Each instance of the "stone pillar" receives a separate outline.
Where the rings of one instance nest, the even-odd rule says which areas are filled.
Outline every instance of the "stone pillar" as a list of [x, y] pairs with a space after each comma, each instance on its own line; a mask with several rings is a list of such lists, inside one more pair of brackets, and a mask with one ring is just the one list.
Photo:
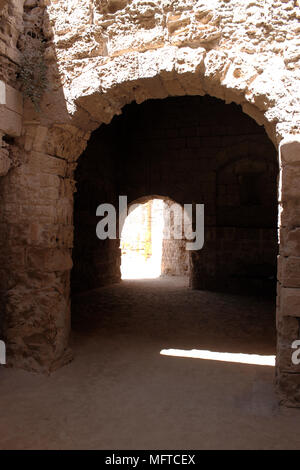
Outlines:
[[68, 345], [70, 325], [70, 271], [72, 267], [73, 223], [73, 193], [74, 189], [73, 172], [76, 159], [82, 151], [88, 137], [85, 133], [70, 126], [46, 128], [37, 124], [24, 126], [23, 134], [19, 141], [23, 159], [22, 164], [10, 171], [0, 184], [1, 214], [1, 223], [6, 229], [6, 245], [1, 254], [1, 290], [5, 300], [3, 308], [2, 334], [7, 345], [7, 363], [30, 370], [49, 372], [70, 360]]
[[292, 363], [292, 354], [296, 351], [292, 347], [293, 341], [300, 339], [299, 327], [300, 323], [300, 138], [294, 138], [282, 141], [280, 148], [280, 155], [281, 177], [279, 188], [280, 210], [280, 250], [278, 260], [278, 288], [277, 311], [277, 382], [283, 404], [291, 406], [300, 406], [300, 365]]

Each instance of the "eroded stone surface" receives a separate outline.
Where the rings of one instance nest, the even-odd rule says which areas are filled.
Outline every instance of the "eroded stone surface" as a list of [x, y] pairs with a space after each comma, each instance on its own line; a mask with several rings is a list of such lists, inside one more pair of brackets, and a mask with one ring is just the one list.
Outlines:
[[[153, 1], [84, 2], [79, 0], [67, 5], [60, 1], [47, 5], [46, 15], [51, 25], [61, 80], [69, 102], [68, 107], [72, 113], [81, 113], [77, 106], [82, 105], [97, 122], [106, 122], [119, 111], [126, 101], [141, 100], [161, 95], [205, 92], [224, 99], [241, 103], [245, 106], [246, 112], [253, 113], [255, 118], [270, 123], [270, 132], [279, 139], [285, 134], [298, 134], [299, 128], [297, 81], [299, 77], [299, 10], [294, 1], [281, 2], [223, 1]], [[199, 65], [196, 84], [190, 85], [191, 75]], [[87, 97], [97, 94], [98, 105]]]

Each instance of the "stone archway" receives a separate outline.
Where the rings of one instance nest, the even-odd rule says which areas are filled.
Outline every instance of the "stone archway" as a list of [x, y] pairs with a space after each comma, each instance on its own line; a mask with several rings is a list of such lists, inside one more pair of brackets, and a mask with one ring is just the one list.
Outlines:
[[[104, 33], [96, 51], [90, 56], [90, 46], [71, 69], [61, 47], [67, 21], [58, 21], [64, 1], [37, 12], [44, 15], [44, 34], [48, 41], [47, 55], [52, 72], [53, 90], [45, 95], [40, 116], [27, 102], [23, 115], [23, 131], [20, 130], [20, 109], [8, 85], [4, 106], [9, 114], [16, 113], [15, 127], [3, 125], [4, 134], [16, 136], [16, 143], [22, 155], [20, 166], [11, 169], [1, 182], [1, 206], [4, 246], [1, 255], [1, 292], [3, 296], [2, 315], [2, 334], [8, 344], [8, 358], [11, 363], [32, 370], [52, 370], [69, 360], [68, 350], [69, 314], [69, 275], [72, 264], [71, 255], [72, 248], [74, 172], [76, 161], [84, 149], [91, 132], [120, 113], [125, 104], [135, 101], [141, 103], [148, 99], [188, 95], [208, 95], [241, 105], [244, 111], [264, 127], [279, 152], [280, 180], [278, 197], [279, 203], [280, 250], [278, 274], [278, 295], [277, 324], [278, 331], [277, 372], [278, 382], [287, 402], [299, 405], [300, 369], [291, 363], [291, 342], [299, 337], [300, 258], [299, 247], [300, 149], [298, 116], [292, 111], [297, 107], [298, 93], [292, 41], [288, 52], [278, 58], [275, 45], [269, 50], [267, 56], [255, 50], [253, 35], [263, 36], [263, 26], [257, 26], [257, 32], [240, 30], [241, 50], [231, 50], [230, 33], [222, 30], [222, 22], [226, 15], [226, 2], [209, 8], [208, 1], [196, 8], [191, 4], [178, 11], [155, 12], [157, 7], [148, 5], [147, 15], [140, 10], [139, 21], [130, 23], [127, 31], [139, 33], [147, 23], [149, 31], [154, 31], [149, 42], [133, 46], [131, 35], [128, 48], [123, 48], [124, 34], [116, 34], [110, 50]], [[130, 2], [121, 2], [120, 7], [101, 11], [101, 15], [113, 14], [118, 21], [128, 7], [129, 18], [134, 18], [134, 9]], [[155, 41], [155, 13], [168, 20], [159, 24], [159, 40]], [[263, 15], [270, 26], [274, 24], [273, 15], [281, 15], [280, 11], [272, 9]], [[231, 11], [232, 23], [228, 26], [232, 33], [239, 26], [238, 16]], [[238, 13], [248, 17], [247, 6], [239, 6]], [[290, 16], [285, 22], [293, 23], [294, 17]], [[69, 20], [76, 25], [77, 15]], [[257, 6], [257, 13], [262, 14], [262, 8]], [[8, 171], [10, 164], [6, 164], [4, 174]], [[270, 29], [278, 37], [278, 30]], [[274, 67], [278, 73], [274, 80]], [[288, 26], [283, 21], [283, 31]]]
[[186, 244], [192, 237], [192, 226], [191, 221], [183, 206], [166, 196], [148, 195], [137, 199], [129, 203], [127, 216], [124, 222], [120, 237], [121, 259], [121, 269], [122, 279], [140, 279], [144, 277], [149, 278], [157, 278], [161, 276], [182, 276], [189, 279], [190, 271], [190, 253], [186, 248]]
[[[80, 181], [91, 191], [94, 185], [98, 195], [91, 210], [94, 214], [98, 201], [115, 203], [117, 197], [114, 193], [116, 183], [119, 188], [119, 194], [127, 194], [130, 200], [134, 200], [143, 193], [168, 194], [175, 200], [183, 204], [195, 201], [206, 203], [207, 237], [211, 242], [223, 236], [228, 242], [219, 247], [219, 258], [226, 251], [229, 258], [233, 248], [239, 255], [237, 261], [245, 271], [247, 254], [253, 271], [253, 278], [261, 272], [261, 277], [273, 276], [276, 261], [272, 261], [272, 268], [267, 260], [263, 261], [267, 250], [260, 241], [268, 239], [268, 231], [274, 227], [274, 235], [270, 236], [270, 254], [272, 259], [277, 253], [277, 240], [275, 227], [277, 227], [276, 182], [278, 167], [276, 152], [260, 127], [247, 117], [234, 105], [225, 105], [222, 101], [206, 97], [173, 97], [165, 100], [150, 100], [140, 105], [132, 105], [125, 108], [123, 113], [110, 124], [93, 133], [91, 144], [80, 160], [81, 172]], [[262, 208], [255, 209], [255, 205], [260, 201], [242, 201], [235, 203], [242, 196], [238, 193], [243, 186], [241, 179], [257, 175], [261, 191], [268, 190], [270, 194], [266, 197], [262, 194]], [[201, 257], [203, 265], [207, 265], [207, 269], [196, 275], [202, 277], [202, 285], [195, 277], [193, 286], [204, 287], [203, 280], [207, 279], [206, 287], [217, 285], [216, 279], [210, 279], [209, 273], [217, 270], [215, 257], [208, 252]], [[223, 193], [217, 194], [220, 176], [228, 166], [232, 168], [219, 190], [227, 190], [227, 201], [222, 203]], [[252, 248], [243, 256], [243, 239], [253, 240]], [[123, 181], [114, 182], [116, 177], [108, 170], [111, 165], [115, 165], [115, 172], [120, 175]], [[261, 259], [262, 263], [261, 267], [254, 268], [255, 259]], [[219, 275], [227, 266], [218, 262]], [[107, 182], [105, 186], [106, 195], [103, 200], [103, 177]], [[240, 227], [235, 232], [226, 226]], [[235, 220], [227, 211], [235, 211]], [[253, 232], [247, 234], [247, 228], [253, 226]], [[102, 148], [102, 160], [99, 156], [98, 148]], [[215, 201], [217, 197], [221, 198], [217, 208]], [[89, 174], [93, 174], [93, 181], [89, 181]], [[88, 162], [91, 158], [94, 162], [91, 167]], [[236, 266], [234, 276], [239, 277]], [[252, 213], [246, 208], [252, 205]], [[91, 259], [87, 265], [93, 266]], [[260, 226], [261, 232], [255, 231]], [[238, 282], [232, 278], [230, 282]], [[250, 251], [253, 251], [251, 261]], [[220, 235], [216, 236], [216, 229]], [[261, 251], [257, 251], [259, 244]]]
[[[47, 370], [55, 368], [70, 357], [65, 353], [68, 342], [68, 332], [70, 327], [69, 310], [69, 273], [71, 265], [70, 253], [68, 248], [71, 238], [64, 240], [61, 248], [56, 247], [60, 237], [56, 237], [56, 243], [53, 239], [48, 249], [41, 246], [36, 248], [32, 247], [28, 250], [29, 270], [29, 277], [32, 277], [32, 270], [39, 270], [41, 264], [45, 267], [47, 274], [43, 273], [42, 285], [46, 286], [40, 290], [40, 280], [35, 281], [37, 286], [34, 295], [34, 302], [36, 306], [37, 316], [40, 316], [40, 307], [44, 308], [47, 321], [42, 319], [36, 335], [35, 328], [29, 328], [25, 336], [29, 344], [34, 344], [28, 348], [22, 343], [18, 345], [17, 350], [23, 355], [21, 360], [18, 352], [15, 356], [15, 361], [20, 362], [25, 360], [24, 367], [36, 370], [43, 369]], [[52, 146], [54, 152], [63, 157], [68, 151], [69, 155], [73, 153], [70, 149], [74, 147], [74, 136], [78, 136], [78, 131], [59, 125], [48, 130], [44, 128], [39, 128], [37, 141], [34, 145], [36, 149], [33, 154], [37, 160], [37, 165], [40, 158], [44, 158], [41, 151], [45, 145]], [[14, 309], [20, 312], [17, 323], [22, 316], [20, 309], [32, 309], [32, 288], [23, 285], [9, 290], [6, 307], [8, 316]], [[72, 219], [72, 207], [70, 199], [74, 186], [71, 179], [64, 180], [65, 205], [60, 217], [67, 222], [67, 226], [72, 227], [70, 223]], [[51, 338], [51, 327], [47, 338], [43, 335], [48, 321], [48, 314], [56, 310], [57, 314], [52, 317], [54, 322], [53, 335]], [[58, 187], [62, 184], [59, 180], [59, 176], [55, 176], [57, 171], [64, 171], [65, 164], [63, 160], [57, 162], [56, 168], [48, 170], [54, 175], [47, 178], [53, 179], [57, 178]], [[291, 314], [287, 319], [289, 325], [295, 321]], [[44, 139], [39, 143], [41, 129], [44, 130]], [[81, 151], [83, 142], [79, 137], [77, 141]], [[13, 326], [10, 332], [14, 338], [16, 332]], [[57, 288], [50, 285], [53, 281], [57, 283]], [[68, 236], [65, 228], [63, 228], [63, 236]], [[49, 156], [49, 165], [52, 165], [52, 160]], [[296, 324], [293, 331], [295, 339]], [[22, 337], [24, 333], [21, 328], [20, 333]], [[286, 323], [284, 317], [281, 322]], [[24, 346], [26, 353], [24, 357]], [[50, 357], [54, 359], [49, 362]], [[49, 347], [52, 353], [49, 354]], [[43, 159], [43, 164], [47, 163]], [[49, 282], [50, 278], [54, 280]], [[57, 359], [53, 358], [58, 355]]]

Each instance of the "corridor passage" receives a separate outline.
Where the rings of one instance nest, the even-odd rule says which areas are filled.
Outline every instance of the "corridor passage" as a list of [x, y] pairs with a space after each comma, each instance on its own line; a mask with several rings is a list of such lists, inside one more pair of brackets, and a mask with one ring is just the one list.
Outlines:
[[23, 371], [0, 368], [1, 417], [0, 422], [0, 448], [38, 448], [167, 449], [298, 448], [300, 439], [300, 416], [297, 410], [278, 408], [273, 385], [275, 367], [160, 355], [163, 349], [192, 350], [265, 355], [275, 355], [275, 304], [266, 299], [192, 290], [187, 286], [187, 277], [162, 277], [154, 280], [130, 280], [75, 296], [73, 300], [73, 319], [72, 346], [75, 358], [73, 362], [49, 376], [33, 375]]

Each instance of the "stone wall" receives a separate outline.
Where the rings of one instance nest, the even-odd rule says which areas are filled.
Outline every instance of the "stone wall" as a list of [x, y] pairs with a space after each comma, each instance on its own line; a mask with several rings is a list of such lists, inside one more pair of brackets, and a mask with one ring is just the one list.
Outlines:
[[23, 1], [10, 0], [0, 3], [0, 176], [6, 175], [11, 167], [17, 166], [20, 159], [17, 146], [14, 138], [21, 135], [23, 108], [23, 99], [22, 95], [19, 91], [19, 85], [17, 81], [18, 68], [20, 61], [21, 54], [17, 47], [18, 38], [22, 29]]
[[163, 243], [162, 252], [162, 274], [176, 276], [176, 275], [185, 276], [190, 276], [190, 252], [186, 248], [187, 239], [185, 235], [190, 236], [192, 231], [191, 223], [188, 217], [184, 218], [184, 209], [179, 205], [170, 200], [165, 200], [164, 221]]
[[75, 175], [77, 186], [74, 209], [75, 240], [73, 253], [74, 265], [72, 273], [72, 285], [74, 292], [87, 290], [115, 282], [120, 281], [120, 240], [99, 240], [96, 235], [96, 227], [100, 219], [96, 214], [97, 207], [101, 204], [109, 203], [118, 208], [118, 193], [116, 185], [116, 175], [117, 169], [115, 163], [116, 137], [109, 126], [102, 126], [99, 130], [94, 132], [85, 151], [79, 161]]

